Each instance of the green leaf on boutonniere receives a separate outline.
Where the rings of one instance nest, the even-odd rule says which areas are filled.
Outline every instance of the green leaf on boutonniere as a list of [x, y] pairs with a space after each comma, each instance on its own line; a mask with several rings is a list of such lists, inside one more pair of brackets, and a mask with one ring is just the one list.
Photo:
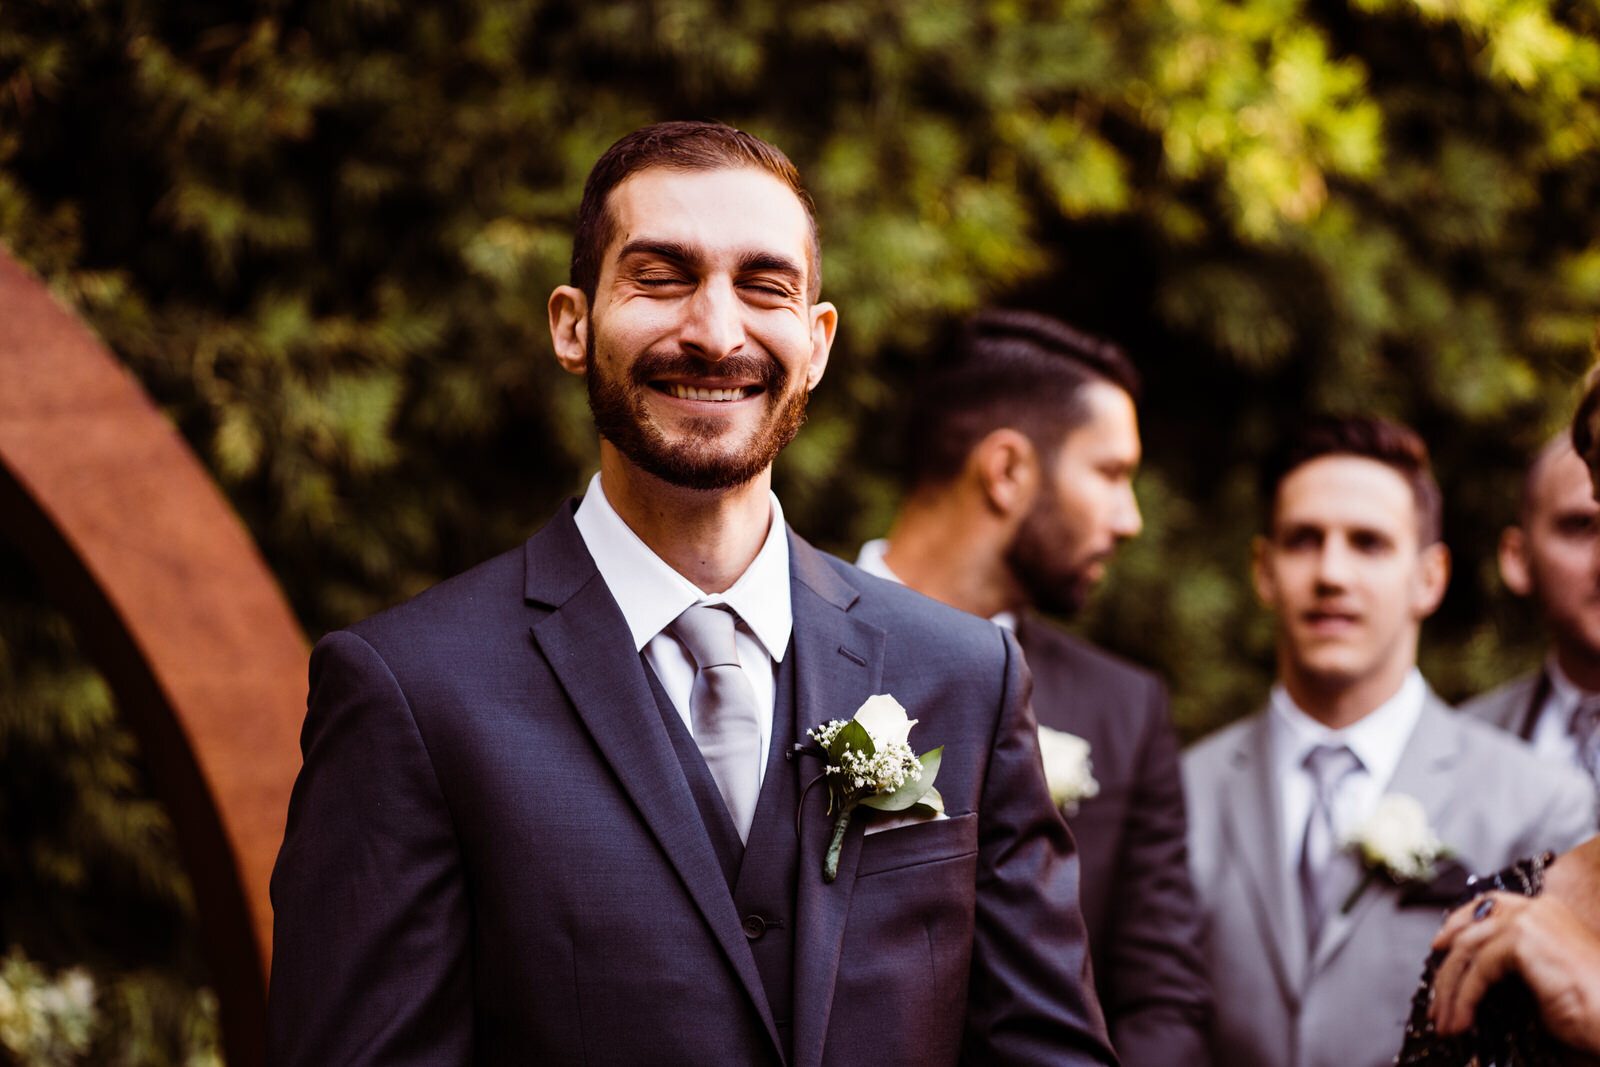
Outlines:
[[[861, 804], [886, 812], [905, 811], [921, 803], [935, 813], [943, 810], [942, 799], [932, 786], [941, 762], [943, 746], [917, 758], [923, 772], [919, 779], [907, 781], [897, 789], [866, 796], [859, 800]], [[926, 799], [931, 792], [933, 803]]]
[[841, 761], [844, 753], [853, 749], [869, 757], [876, 753], [876, 747], [868, 731], [858, 722], [852, 719], [843, 728], [839, 730], [827, 748], [831, 760], [836, 763]]

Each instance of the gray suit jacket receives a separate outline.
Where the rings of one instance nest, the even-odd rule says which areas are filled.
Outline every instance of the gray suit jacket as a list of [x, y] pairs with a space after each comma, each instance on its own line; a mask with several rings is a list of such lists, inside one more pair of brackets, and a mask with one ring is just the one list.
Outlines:
[[[1404, 1017], [1443, 914], [1437, 904], [1407, 906], [1398, 888], [1382, 883], [1367, 890], [1348, 914], [1331, 916], [1314, 958], [1308, 957], [1299, 893], [1283, 850], [1278, 795], [1272, 779], [1267, 715], [1263, 710], [1203, 741], [1185, 755], [1183, 769], [1190, 819], [1190, 856], [1207, 928], [1205, 942], [1217, 1005], [1215, 1052], [1217, 1062], [1242, 1067], [1388, 1067], [1401, 1046]], [[1485, 874], [1543, 849], [1564, 850], [1595, 832], [1595, 816], [1589, 784], [1579, 772], [1542, 763], [1523, 745], [1495, 730], [1462, 718], [1431, 694], [1396, 770], [1389, 791], [1412, 795], [1425, 806], [1430, 825], [1466, 869]]]
[[1461, 713], [1512, 733], [1526, 740], [1531, 737], [1533, 728], [1549, 690], [1549, 685], [1542, 668], [1517, 677], [1499, 687], [1470, 700], [1460, 706]]

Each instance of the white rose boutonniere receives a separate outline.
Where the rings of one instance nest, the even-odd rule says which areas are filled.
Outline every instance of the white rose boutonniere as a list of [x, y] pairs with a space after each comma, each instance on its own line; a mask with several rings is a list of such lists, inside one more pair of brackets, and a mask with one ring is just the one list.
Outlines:
[[1037, 729], [1046, 779], [1053, 801], [1069, 815], [1076, 813], [1079, 802], [1096, 796], [1101, 788], [1093, 775], [1089, 743], [1081, 737], [1041, 725]]
[[1435, 877], [1437, 861], [1452, 854], [1429, 825], [1423, 805], [1414, 797], [1399, 793], [1389, 793], [1382, 797], [1369, 817], [1344, 841], [1344, 847], [1355, 849], [1365, 868], [1364, 877], [1344, 903], [1342, 911], [1349, 912], [1366, 888], [1381, 877], [1396, 885], [1409, 882], [1427, 883]]
[[942, 759], [942, 747], [917, 757], [908, 744], [909, 731], [917, 723], [891, 695], [881, 694], [868, 698], [850, 720], [832, 720], [808, 731], [808, 735], [821, 747], [827, 765], [819, 780], [826, 779], [829, 791], [829, 811], [836, 819], [824, 859], [823, 878], [828, 884], [835, 880], [842, 841], [855, 807], [862, 804], [879, 810], [905, 812], [921, 809], [930, 815], [944, 811], [942, 799], [933, 785]]

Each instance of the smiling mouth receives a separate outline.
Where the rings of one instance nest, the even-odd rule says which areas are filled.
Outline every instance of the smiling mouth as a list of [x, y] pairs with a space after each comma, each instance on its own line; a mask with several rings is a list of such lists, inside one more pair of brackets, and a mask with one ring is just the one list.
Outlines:
[[761, 386], [743, 386], [716, 388], [699, 387], [673, 382], [658, 382], [650, 382], [652, 388], [678, 399], [707, 402], [729, 402], [736, 401], [757, 395], [764, 391]]

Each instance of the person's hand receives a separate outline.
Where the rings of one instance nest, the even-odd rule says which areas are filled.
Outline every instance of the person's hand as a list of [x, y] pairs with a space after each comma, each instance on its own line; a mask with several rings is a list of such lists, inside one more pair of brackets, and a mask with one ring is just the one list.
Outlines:
[[1600, 940], [1563, 901], [1554, 897], [1527, 898], [1494, 891], [1451, 912], [1433, 943], [1433, 949], [1448, 950], [1436, 973], [1430, 1016], [1439, 1034], [1459, 1034], [1471, 1025], [1477, 1006], [1488, 988], [1510, 972], [1522, 976], [1538, 1002], [1541, 1019], [1555, 1038], [1576, 1048], [1600, 1054]]
[[1545, 872], [1543, 897], [1559, 899], [1596, 933], [1600, 935], [1600, 836], [1596, 836], [1560, 856]]

